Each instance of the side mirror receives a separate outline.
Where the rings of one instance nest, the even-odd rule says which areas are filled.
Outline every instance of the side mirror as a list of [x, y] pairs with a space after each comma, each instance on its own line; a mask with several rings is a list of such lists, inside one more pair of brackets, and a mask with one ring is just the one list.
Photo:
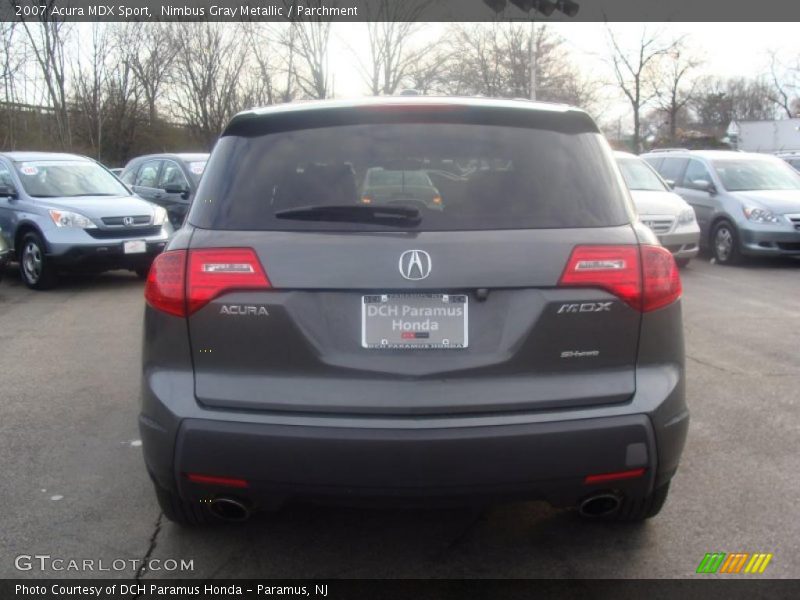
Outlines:
[[710, 181], [704, 179], [692, 180], [692, 185], [698, 189], [706, 192], [712, 195], [715, 195], [717, 191], [715, 185]]
[[17, 199], [18, 195], [17, 190], [12, 186], [4, 184], [0, 184], [0, 197], [6, 197], [10, 199]]
[[165, 193], [170, 194], [180, 194], [183, 199], [188, 199], [190, 194], [190, 190], [186, 187], [182, 185], [174, 184], [165, 185], [163, 189]]
[[676, 184], [675, 180], [669, 179], [664, 180], [670, 189], [674, 189]]

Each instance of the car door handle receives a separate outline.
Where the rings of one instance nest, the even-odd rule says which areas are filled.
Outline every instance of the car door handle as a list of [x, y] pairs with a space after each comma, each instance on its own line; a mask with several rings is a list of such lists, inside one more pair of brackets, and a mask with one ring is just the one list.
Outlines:
[[164, 195], [160, 193], [156, 193], [152, 196], [156, 199], [161, 199], [163, 196]]

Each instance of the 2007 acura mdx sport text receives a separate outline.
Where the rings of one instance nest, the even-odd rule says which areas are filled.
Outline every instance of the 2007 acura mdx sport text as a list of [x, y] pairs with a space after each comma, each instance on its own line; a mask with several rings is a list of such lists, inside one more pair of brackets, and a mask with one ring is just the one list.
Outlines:
[[[673, 258], [636, 216], [611, 152], [592, 120], [583, 112], [564, 106], [482, 99], [399, 97], [347, 102], [308, 102], [240, 113], [230, 122], [214, 149], [185, 226], [154, 263], [147, 282], [143, 356], [143, 405], [140, 421], [146, 465], [167, 518], [194, 525], [215, 516], [234, 520], [291, 499], [426, 502], [443, 498], [473, 502], [502, 497], [544, 499], [556, 506], [579, 506], [582, 514], [637, 521], [655, 515], [664, 503], [687, 435], [680, 280]], [[375, 169], [405, 173], [400, 182], [426, 176], [442, 198], [434, 208], [415, 186], [398, 185], [380, 204], [362, 202], [365, 175]]]

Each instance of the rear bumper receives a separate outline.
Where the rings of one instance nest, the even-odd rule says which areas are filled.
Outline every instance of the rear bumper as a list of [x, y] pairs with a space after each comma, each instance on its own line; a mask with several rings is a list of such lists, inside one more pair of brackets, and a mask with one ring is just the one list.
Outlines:
[[[655, 439], [649, 419], [640, 415], [593, 420], [496, 426], [417, 429], [388, 429], [333, 427], [300, 427], [192, 420], [184, 421], [179, 431], [175, 464], [175, 478], [181, 497], [201, 501], [217, 495], [234, 493], [256, 504], [263, 499], [316, 498], [348, 496], [362, 498], [433, 498], [515, 496], [544, 499], [555, 505], [574, 505], [583, 495], [609, 488], [609, 484], [585, 485], [585, 476], [641, 468], [647, 469], [642, 477], [613, 483], [611, 487], [639, 497], [651, 490], [656, 463]], [[185, 473], [221, 474], [247, 480], [248, 488], [235, 490], [189, 482]]]
[[[191, 394], [192, 375], [176, 377], [161, 373], [144, 379], [144, 411], [139, 421], [147, 469], [160, 486], [177, 491], [182, 498], [200, 501], [223, 495], [240, 497], [256, 506], [293, 499], [427, 499], [525, 498], [545, 500], [556, 506], [573, 506], [592, 493], [608, 490], [639, 498], [673, 477], [685, 442], [689, 418], [685, 407], [682, 370], [676, 367], [640, 369], [641, 389], [630, 403], [574, 410], [502, 415], [476, 415], [453, 417], [341, 417], [254, 413], [205, 409], [190, 399], [176, 399], [173, 394], [183, 386]], [[646, 469], [642, 477], [600, 484], [585, 485], [586, 476], [640, 468]], [[247, 488], [235, 488], [189, 482], [186, 473], [245, 479]], [[172, 412], [187, 409], [184, 418]], [[173, 397], [162, 403], [163, 393]]]

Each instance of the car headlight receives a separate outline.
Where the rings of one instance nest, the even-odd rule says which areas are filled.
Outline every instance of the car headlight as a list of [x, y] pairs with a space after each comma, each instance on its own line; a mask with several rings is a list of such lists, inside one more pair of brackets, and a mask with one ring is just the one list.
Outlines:
[[154, 211], [153, 224], [157, 226], [163, 225], [167, 219], [168, 215], [166, 210], [160, 206], [156, 206]]
[[744, 212], [748, 220], [759, 223], [776, 223], [780, 222], [780, 217], [768, 210], [755, 207], [745, 207]]
[[681, 212], [678, 217], [678, 224], [689, 224], [695, 221], [695, 213], [693, 208], [689, 207]]
[[57, 227], [70, 228], [78, 228], [85, 229], [96, 228], [96, 225], [88, 218], [78, 213], [62, 210], [49, 210], [49, 213], [53, 221]]

